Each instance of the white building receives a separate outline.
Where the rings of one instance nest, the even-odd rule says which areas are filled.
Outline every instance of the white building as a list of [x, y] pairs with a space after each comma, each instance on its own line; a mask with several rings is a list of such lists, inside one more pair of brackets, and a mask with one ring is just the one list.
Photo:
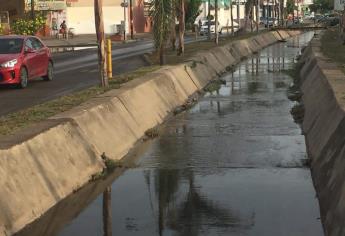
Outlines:
[[[218, 9], [218, 17], [220, 25], [224, 27], [225, 26], [231, 26], [231, 19], [230, 6], [223, 1], [219, 0]], [[214, 1], [215, 0], [211, 1], [211, 5], [209, 6], [208, 1], [204, 1], [201, 6], [201, 14], [197, 17], [196, 22], [200, 20], [206, 20], [207, 18], [208, 12], [210, 7], [210, 13], [213, 17], [215, 14], [215, 10]], [[235, 23], [236, 22], [237, 24], [237, 3], [239, 3], [239, 15], [240, 21], [243, 21], [245, 16], [245, 8], [244, 3], [245, 5], [245, 0], [239, 0], [238, 2], [234, 2], [232, 8], [233, 18]]]
[[334, 0], [334, 10], [339, 11], [343, 11], [344, 9], [344, 5], [345, 1], [343, 0]]

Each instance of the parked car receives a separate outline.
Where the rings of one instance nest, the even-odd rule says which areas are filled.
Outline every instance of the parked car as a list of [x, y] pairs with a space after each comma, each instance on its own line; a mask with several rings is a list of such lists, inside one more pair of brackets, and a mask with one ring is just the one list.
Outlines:
[[41, 77], [47, 81], [51, 81], [53, 78], [53, 63], [50, 51], [39, 38], [32, 36], [14, 36], [0, 36], [0, 84], [9, 84], [16, 85], [20, 88], [24, 88], [27, 87], [28, 81], [32, 79]]
[[[203, 22], [202, 20], [202, 25], [200, 29], [200, 35], [207, 35], [208, 33], [208, 22], [209, 21], [205, 20]], [[211, 21], [210, 24], [210, 31], [211, 33], [215, 33], [215, 21]], [[223, 27], [218, 21], [218, 30], [220, 34], [223, 32]]]
[[263, 22], [266, 28], [269, 26], [270, 27], [278, 25], [276, 24], [278, 23], [276, 18], [268, 17], [269, 18], [265, 18]]

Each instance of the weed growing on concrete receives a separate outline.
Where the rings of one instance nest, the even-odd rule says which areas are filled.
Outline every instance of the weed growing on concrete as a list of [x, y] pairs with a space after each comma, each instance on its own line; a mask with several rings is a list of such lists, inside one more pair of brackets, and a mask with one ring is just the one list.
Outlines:
[[154, 128], [149, 129], [145, 132], [145, 136], [150, 139], [151, 139], [155, 138], [159, 136], [159, 131], [158, 127], [154, 127]]
[[101, 156], [102, 159], [104, 163], [104, 167], [102, 171], [91, 176], [90, 182], [91, 181], [95, 181], [104, 178], [111, 173], [117, 168], [123, 168], [123, 166], [121, 162], [120, 161], [116, 161], [111, 159], [107, 157], [105, 153], [104, 152]]
[[291, 108], [290, 112], [293, 117], [294, 121], [299, 124], [302, 124], [304, 118], [304, 114], [305, 110], [304, 105], [299, 103], [297, 103]]
[[205, 92], [209, 92], [210, 93], [216, 91], [218, 91], [221, 87], [221, 85], [225, 85], [226, 83], [226, 81], [221, 79], [216, 79], [218, 80], [215, 80], [209, 83], [204, 89]]
[[188, 99], [188, 101], [184, 104], [178, 107], [173, 111], [174, 115], [176, 115], [181, 113], [192, 108], [197, 102], [198, 101], [197, 97], [193, 97], [193, 98]]

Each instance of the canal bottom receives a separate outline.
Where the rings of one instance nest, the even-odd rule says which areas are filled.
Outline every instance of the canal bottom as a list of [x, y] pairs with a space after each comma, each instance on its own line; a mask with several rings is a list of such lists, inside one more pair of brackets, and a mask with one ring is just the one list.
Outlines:
[[[295, 104], [287, 99], [287, 90], [293, 79], [283, 72], [291, 67], [301, 48], [309, 42], [314, 33], [307, 33], [282, 43], [271, 46], [238, 65], [235, 71], [224, 76], [226, 83], [217, 91], [207, 94], [190, 110], [175, 117], [165, 124], [159, 137], [153, 140], [142, 148], [140, 156], [134, 160], [136, 167], [119, 174], [115, 181], [110, 180], [90, 186], [63, 202], [25, 232], [18, 235], [56, 235], [65, 236], [136, 235], [140, 236], [167, 235], [186, 235], [283, 236], [314, 236], [323, 235], [318, 204], [309, 169], [302, 165], [307, 157], [304, 139], [299, 126], [293, 120], [289, 111]], [[107, 192], [102, 193], [108, 184]]]

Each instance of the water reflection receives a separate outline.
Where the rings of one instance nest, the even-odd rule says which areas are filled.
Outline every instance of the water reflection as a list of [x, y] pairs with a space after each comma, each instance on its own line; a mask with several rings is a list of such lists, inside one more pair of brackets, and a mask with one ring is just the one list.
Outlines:
[[103, 193], [103, 228], [104, 236], [112, 236], [112, 216], [111, 211], [112, 213], [111, 194], [111, 186], [108, 186]]

